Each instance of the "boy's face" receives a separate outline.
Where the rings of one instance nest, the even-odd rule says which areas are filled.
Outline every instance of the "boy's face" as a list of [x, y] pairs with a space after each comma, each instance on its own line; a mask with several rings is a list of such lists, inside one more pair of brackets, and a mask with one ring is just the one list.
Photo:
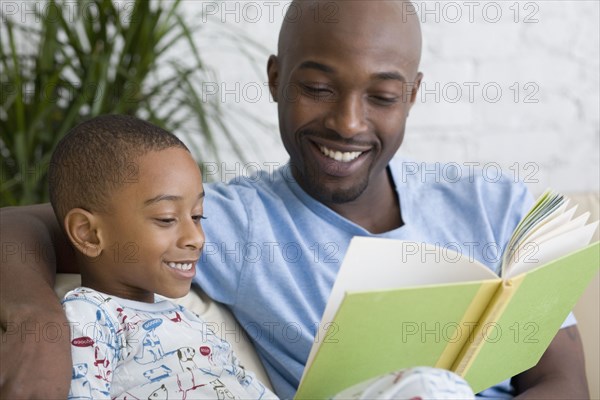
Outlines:
[[189, 152], [180, 148], [170, 148], [165, 150], [148, 153], [134, 161], [137, 169], [135, 182], [126, 184], [111, 196], [108, 213], [97, 213], [98, 228], [97, 233], [102, 243], [102, 253], [92, 263], [94, 288], [123, 298], [151, 302], [155, 293], [174, 298], [183, 296], [188, 293], [205, 238], [200, 222], [203, 210], [202, 206], [204, 193], [199, 169]]

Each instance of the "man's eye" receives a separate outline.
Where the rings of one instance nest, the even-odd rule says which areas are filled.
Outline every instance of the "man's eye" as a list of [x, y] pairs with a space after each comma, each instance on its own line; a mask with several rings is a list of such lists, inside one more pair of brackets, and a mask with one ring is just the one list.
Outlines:
[[323, 93], [321, 92], [326, 92], [329, 90], [327, 89], [322, 87], [306, 86], [305, 89], [312, 92], [318, 92]]
[[302, 87], [304, 91], [314, 96], [323, 96], [331, 93], [330, 89], [324, 86], [315, 85], [303, 84]]
[[390, 105], [396, 103], [399, 99], [396, 97], [375, 96], [371, 96], [372, 100], [376, 103], [382, 105]]

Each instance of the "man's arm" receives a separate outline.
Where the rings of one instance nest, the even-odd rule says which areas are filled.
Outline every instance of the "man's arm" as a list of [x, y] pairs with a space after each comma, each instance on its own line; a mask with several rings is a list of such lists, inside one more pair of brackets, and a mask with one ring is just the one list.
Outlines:
[[71, 362], [68, 325], [60, 303], [53, 289], [57, 264], [68, 267], [60, 272], [76, 272], [74, 253], [56, 221], [50, 204], [2, 209], [0, 213], [1, 266], [0, 271], [0, 322], [2, 329], [0, 348], [0, 398], [66, 398], [70, 384]]
[[514, 377], [512, 381], [519, 399], [589, 399], [589, 393], [585, 371], [583, 347], [577, 326], [575, 325], [560, 330], [536, 366]]

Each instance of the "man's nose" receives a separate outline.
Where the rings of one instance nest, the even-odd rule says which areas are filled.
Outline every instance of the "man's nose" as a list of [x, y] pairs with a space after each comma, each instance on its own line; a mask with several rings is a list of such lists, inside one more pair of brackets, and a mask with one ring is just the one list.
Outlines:
[[331, 106], [328, 114], [325, 120], [325, 127], [336, 132], [341, 136], [345, 138], [351, 138], [356, 135], [365, 131], [368, 129], [366, 118], [366, 110], [364, 100], [358, 95], [347, 95], [337, 99]]

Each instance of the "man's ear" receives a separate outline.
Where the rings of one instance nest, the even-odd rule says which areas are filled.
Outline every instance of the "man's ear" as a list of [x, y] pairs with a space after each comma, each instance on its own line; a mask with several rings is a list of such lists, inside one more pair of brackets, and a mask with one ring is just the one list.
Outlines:
[[82, 253], [86, 256], [92, 258], [98, 257], [101, 253], [104, 245], [97, 231], [98, 225], [97, 217], [91, 213], [81, 208], [74, 208], [68, 212], [64, 219], [64, 226], [68, 237], [72, 244]]
[[410, 97], [410, 101], [409, 112], [416, 100], [420, 85], [422, 81], [423, 75], [421, 72], [418, 72], [413, 83], [409, 86], [411, 90]]
[[270, 93], [274, 101], [276, 102], [278, 101], [277, 90], [279, 83], [279, 61], [277, 57], [273, 55], [271, 55], [268, 60], [267, 69], [268, 80]]

